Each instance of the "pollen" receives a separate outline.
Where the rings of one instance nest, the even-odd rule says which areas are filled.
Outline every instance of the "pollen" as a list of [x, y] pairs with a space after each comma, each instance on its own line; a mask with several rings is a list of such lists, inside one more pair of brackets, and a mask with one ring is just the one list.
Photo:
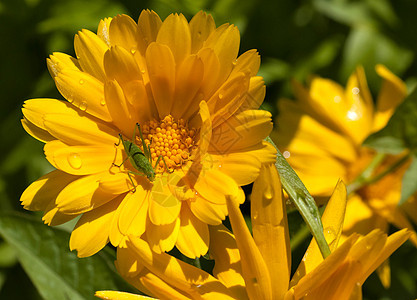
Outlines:
[[[166, 171], [165, 163], [170, 171], [180, 169], [183, 164], [190, 160], [192, 151], [196, 147], [194, 139], [197, 130], [193, 128], [188, 128], [187, 122], [183, 119], [175, 120], [170, 114], [159, 120], [152, 120], [146, 123], [141, 126], [146, 145], [149, 145], [152, 159], [152, 164], [154, 167], [159, 157], [162, 156], [156, 167], [156, 171], [159, 173]], [[139, 136], [137, 136], [136, 144], [142, 147], [142, 144]]]

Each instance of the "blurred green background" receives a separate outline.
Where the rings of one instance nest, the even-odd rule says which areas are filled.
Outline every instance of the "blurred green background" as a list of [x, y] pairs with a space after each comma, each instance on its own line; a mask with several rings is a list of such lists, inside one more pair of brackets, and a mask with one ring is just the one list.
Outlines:
[[[95, 31], [101, 18], [125, 13], [137, 20], [141, 10], [147, 8], [155, 10], [163, 19], [172, 12], [181, 12], [189, 19], [202, 8], [213, 15], [217, 25], [227, 22], [236, 24], [241, 32], [241, 52], [254, 48], [258, 49], [262, 58], [261, 74], [265, 79], [267, 86], [265, 108], [276, 114], [276, 101], [281, 97], [291, 97], [289, 79], [296, 78], [303, 81], [312, 73], [333, 79], [344, 85], [348, 76], [359, 63], [364, 66], [372, 93], [376, 94], [380, 82], [374, 71], [375, 63], [382, 63], [406, 81], [409, 86], [413, 86], [417, 80], [417, 0], [375, 0], [353, 1], [343, 0], [269, 1], [245, 0], [163, 0], [133, 1], [101, 0], [0, 0], [0, 34], [1, 40], [0, 61], [0, 209], [2, 213], [15, 212], [29, 214], [20, 207], [19, 199], [22, 192], [31, 182], [52, 169], [44, 157], [41, 144], [25, 133], [20, 124], [22, 102], [27, 99], [40, 97], [61, 99], [46, 68], [46, 59], [54, 50], [74, 55], [73, 37], [78, 30], [85, 28]], [[364, 299], [417, 299], [417, 252], [408, 242], [391, 256], [392, 274], [392, 287], [388, 290], [384, 289], [375, 275], [370, 276], [364, 287]], [[0, 299], [43, 299], [18, 261], [12, 247], [0, 239]], [[294, 254], [294, 261], [299, 260], [304, 249], [300, 247]]]

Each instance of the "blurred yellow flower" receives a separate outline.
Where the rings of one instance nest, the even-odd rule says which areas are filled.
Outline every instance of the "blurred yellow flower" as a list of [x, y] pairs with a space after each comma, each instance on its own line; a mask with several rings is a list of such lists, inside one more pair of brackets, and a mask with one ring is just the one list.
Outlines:
[[[71, 235], [70, 248], [78, 250], [78, 256], [83, 257], [96, 253], [110, 241], [114, 246], [123, 245], [127, 235], [145, 238], [151, 250], [159, 253], [170, 250], [175, 246], [185, 255], [192, 258], [205, 254], [209, 246], [209, 230], [207, 224], [218, 226], [227, 214], [226, 195], [232, 195], [241, 204], [245, 199], [240, 186], [251, 183], [258, 176], [262, 163], [275, 161], [275, 149], [262, 140], [272, 131], [271, 113], [258, 109], [264, 99], [265, 89], [262, 77], [256, 76], [261, 61], [256, 50], [249, 50], [238, 57], [240, 35], [236, 26], [225, 24], [217, 28], [211, 16], [203, 12], [196, 14], [189, 23], [182, 14], [172, 14], [162, 21], [154, 11], [143, 10], [137, 23], [124, 14], [100, 21], [96, 34], [87, 30], [79, 31], [74, 40], [76, 58], [62, 53], [54, 53], [48, 60], [48, 68], [61, 94], [67, 101], [51, 99], [32, 99], [24, 103], [22, 123], [27, 132], [45, 144], [46, 159], [57, 169], [39, 179], [27, 188], [20, 199], [25, 209], [45, 212], [42, 220], [49, 225], [61, 224], [81, 215]], [[119, 133], [125, 141], [135, 143], [143, 153], [149, 152], [149, 162], [142, 163], [153, 167], [156, 174], [138, 175], [140, 170], [127, 160], [128, 156], [119, 140]], [[143, 139], [138, 133], [137, 122], [143, 131]]]
[[[372, 133], [384, 127], [395, 110], [406, 96], [406, 86], [402, 81], [382, 65], [377, 65], [376, 70], [383, 80], [375, 107], [368, 87], [363, 69], [359, 67], [350, 77], [345, 89], [333, 81], [321, 78], [313, 78], [308, 89], [294, 81], [294, 90], [297, 101], [282, 99], [278, 102], [280, 114], [277, 119], [277, 129], [272, 132], [273, 139], [312, 194], [317, 199], [329, 196], [335, 183], [341, 178], [344, 182], [351, 183], [362, 173], [375, 156], [375, 152], [362, 146], [362, 142]], [[364, 235], [376, 228], [386, 232], [390, 223], [399, 228], [414, 229], [407, 216], [417, 223], [417, 203], [415, 197], [410, 198], [404, 206], [398, 206], [401, 190], [401, 180], [407, 166], [404, 165], [393, 173], [374, 183], [363, 187], [351, 195], [348, 202], [344, 227], [344, 238], [355, 232]], [[387, 156], [375, 173], [379, 173], [393, 163], [399, 157]], [[417, 235], [413, 232], [410, 239], [417, 247]]]
[[[325, 230], [325, 236], [333, 253], [323, 261], [317, 244], [312, 241], [297, 271], [290, 282], [291, 263], [288, 228], [285, 204], [281, 196], [281, 186], [275, 166], [271, 164], [261, 170], [261, 176], [254, 182], [251, 212], [253, 238], [249, 231], [236, 201], [232, 196], [228, 198], [229, 215], [234, 235], [221, 225], [209, 227], [212, 240], [209, 252], [215, 262], [212, 275], [173, 257], [165, 253], [159, 254], [152, 252], [146, 242], [136, 237], [131, 237], [124, 252], [118, 252], [119, 256], [116, 264], [123, 277], [129, 282], [145, 293], [161, 299], [248, 299], [348, 299], [352, 296], [360, 294], [362, 284], [378, 265], [382, 262], [408, 238], [409, 232], [402, 230], [389, 237], [377, 229], [360, 240], [358, 234], [353, 235], [338, 248], [346, 205], [346, 190], [344, 184], [339, 182], [329, 202], [322, 219]], [[103, 299], [136, 299], [136, 295], [111, 291], [99, 291], [96, 295]], [[121, 294], [126, 298], [117, 298]]]

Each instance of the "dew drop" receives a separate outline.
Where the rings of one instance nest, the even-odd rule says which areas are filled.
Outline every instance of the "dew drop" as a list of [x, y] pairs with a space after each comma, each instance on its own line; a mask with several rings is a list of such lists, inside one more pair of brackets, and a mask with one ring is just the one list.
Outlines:
[[106, 105], [106, 103], [104, 99], [103, 98], [100, 102], [100, 103], [102, 106]]
[[145, 75], [146, 71], [145, 69], [141, 69], [140, 71], [143, 75], [144, 73]]
[[80, 85], [83, 85], [85, 81], [82, 79], [80, 79], [79, 82]]
[[358, 120], [359, 118], [359, 116], [357, 112], [350, 110], [352, 111], [348, 111], [347, 116], [348, 119], [354, 121]]
[[196, 191], [193, 193], [196, 195], [198, 195], [198, 192]]
[[68, 97], [67, 99], [69, 103], [72, 103], [73, 102], [73, 98], [72, 97]]
[[284, 151], [283, 154], [284, 158], [286, 158], [286, 159], [290, 157], [291, 155], [289, 151]]
[[224, 97], [224, 96], [222, 92], [219, 92], [218, 96], [220, 100], [221, 99]]
[[326, 239], [327, 241], [330, 246], [336, 241], [337, 235], [335, 231], [332, 227], [326, 227], [324, 230], [325, 236], [326, 234]]
[[82, 165], [82, 161], [80, 155], [76, 153], [70, 153], [67, 158], [69, 164], [72, 168], [76, 169], [80, 169]]
[[80, 110], [85, 111], [87, 110], [87, 103], [83, 101], [80, 105], [79, 108]]
[[219, 163], [218, 168], [221, 168], [223, 166], [220, 164]]
[[341, 101], [341, 97], [339, 96], [335, 96], [334, 99], [335, 104], [336, 103], [340, 103]]
[[358, 95], [360, 91], [361, 90], [357, 87], [353, 87], [355, 88], [352, 88], [352, 92], [354, 95]]
[[137, 50], [136, 47], [132, 47], [130, 50], [131, 53], [134, 54], [135, 54]]
[[237, 62], [237, 60], [235, 60], [232, 62], [233, 66], [236, 66]]
[[273, 191], [270, 185], [268, 185], [265, 190], [263, 194], [263, 195], [265, 199], [270, 200], [273, 198]]

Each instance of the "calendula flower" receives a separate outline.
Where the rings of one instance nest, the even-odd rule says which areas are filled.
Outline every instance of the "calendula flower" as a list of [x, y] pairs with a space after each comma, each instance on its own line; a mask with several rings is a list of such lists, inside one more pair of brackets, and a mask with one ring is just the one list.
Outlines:
[[[151, 251], [146, 242], [136, 237], [131, 237], [125, 253], [120, 252], [117, 262], [118, 269], [127, 280], [142, 291], [160, 299], [225, 299], [348, 299], [354, 295], [360, 294], [362, 284], [378, 265], [382, 262], [408, 238], [409, 232], [405, 229], [388, 237], [378, 229], [360, 240], [358, 234], [351, 236], [344, 244], [339, 245], [346, 205], [346, 190], [343, 183], [339, 182], [329, 202], [322, 219], [325, 236], [332, 252], [324, 261], [317, 245], [313, 240], [292, 280], [290, 281], [291, 264], [288, 228], [284, 202], [281, 197], [281, 186], [275, 166], [270, 165], [262, 169], [260, 177], [255, 181], [251, 205], [251, 214], [253, 238], [238, 207], [238, 202], [232, 197], [228, 198], [229, 215], [234, 235], [221, 225], [209, 227], [212, 241], [209, 252], [216, 263], [211, 274], [183, 262], [165, 253], [158, 254]], [[99, 291], [95, 295], [103, 299], [120, 299], [118, 295], [123, 295], [127, 300], [136, 299], [136, 295], [112, 291]]]
[[[313, 196], [329, 196], [333, 185], [340, 178], [351, 184], [365, 169], [376, 155], [374, 150], [361, 146], [366, 137], [385, 126], [398, 105], [402, 102], [406, 95], [406, 86], [402, 81], [382, 65], [377, 65], [376, 70], [383, 80], [375, 106], [370, 94], [363, 69], [359, 67], [350, 77], [345, 89], [333, 81], [321, 78], [313, 78], [308, 89], [294, 81], [294, 90], [297, 101], [283, 99], [278, 102], [280, 113], [277, 119], [278, 128], [273, 133], [275, 141]], [[386, 233], [389, 222], [398, 228], [414, 229], [407, 216], [417, 223], [417, 202], [413, 196], [404, 206], [398, 206], [401, 192], [401, 179], [408, 165], [403, 166], [375, 183], [366, 185], [350, 195], [344, 226], [344, 238], [355, 232], [364, 235], [378, 227]], [[387, 156], [380, 166], [373, 172], [380, 173], [395, 162], [399, 157]], [[417, 247], [417, 235], [413, 232], [410, 239]]]
[[60, 92], [66, 101], [51, 99], [32, 99], [24, 103], [22, 123], [27, 132], [45, 144], [46, 158], [56, 169], [30, 185], [22, 195], [21, 202], [26, 209], [44, 211], [43, 221], [50, 225], [60, 224], [81, 215], [71, 235], [70, 248], [78, 250], [78, 256], [83, 257], [96, 253], [110, 241], [114, 246], [123, 245], [126, 236], [142, 236], [154, 252], [170, 251], [175, 245], [184, 255], [192, 258], [206, 253], [209, 246], [209, 225], [219, 225], [227, 214], [226, 195], [233, 195], [240, 203], [244, 201], [244, 195], [240, 187], [253, 181], [258, 175], [262, 163], [274, 160], [274, 149], [262, 140], [270, 133], [272, 126], [270, 113], [258, 109], [264, 98], [265, 90], [263, 78], [256, 76], [261, 59], [255, 50], [249, 50], [238, 57], [240, 38], [237, 26], [226, 24], [216, 28], [212, 17], [203, 12], [196, 14], [189, 23], [183, 15], [173, 14], [162, 21], [154, 11], [143, 10], [137, 23], [128, 16], [120, 15], [102, 20], [96, 34], [87, 30], [79, 31], [74, 40], [76, 58], [62, 53], [54, 53], [48, 60], [48, 68]]

